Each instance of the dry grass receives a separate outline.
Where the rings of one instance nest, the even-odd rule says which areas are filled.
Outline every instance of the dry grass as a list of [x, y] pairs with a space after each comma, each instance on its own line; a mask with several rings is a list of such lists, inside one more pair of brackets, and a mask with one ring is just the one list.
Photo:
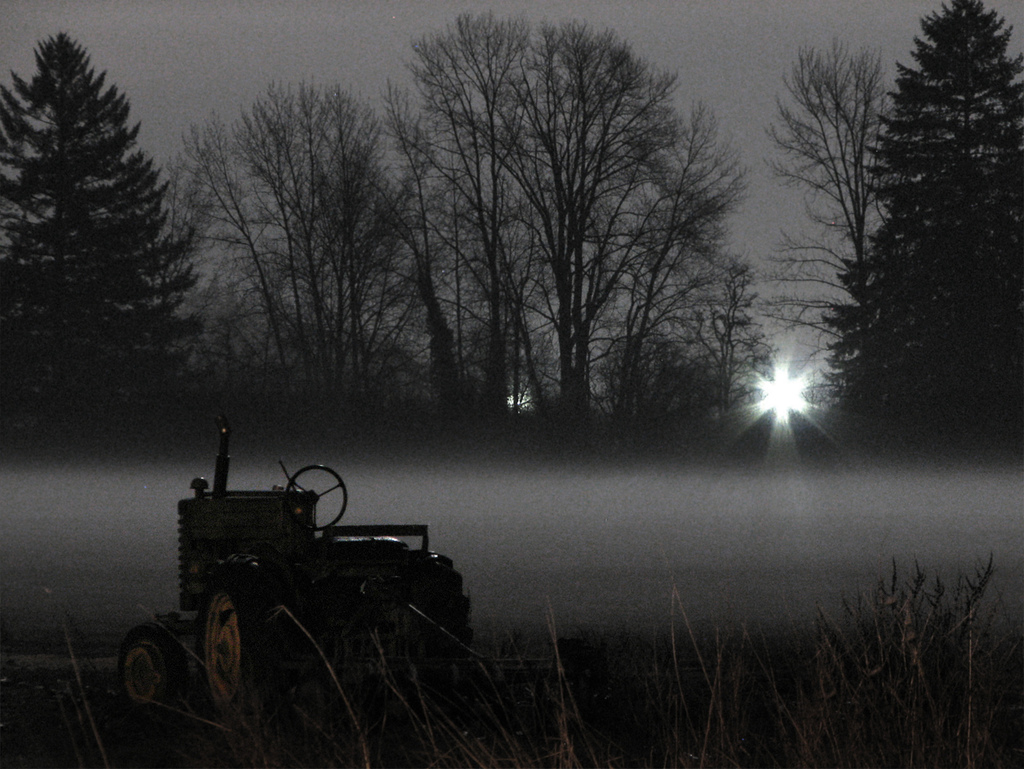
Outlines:
[[[751, 635], [743, 627], [724, 627], [702, 634], [690, 625], [676, 596], [670, 630], [653, 638], [620, 634], [562, 648], [548, 644], [553, 663], [548, 673], [498, 681], [481, 662], [478, 674], [454, 689], [439, 690], [385, 668], [353, 685], [321, 658], [319, 673], [273, 698], [219, 712], [196, 697], [177, 714], [150, 710], [147, 723], [175, 730], [177, 752], [166, 761], [181, 766], [427, 766], [434, 767], [725, 766], [1021, 766], [1024, 761], [1024, 669], [1020, 628], [999, 627], [999, 608], [984, 597], [992, 572], [991, 561], [948, 587], [916, 566], [903, 576], [896, 567], [871, 593], [847, 604], [838, 618], [820, 614], [814, 626], [768, 637]], [[118, 765], [126, 752], [115, 745], [109, 715], [96, 719], [82, 696], [66, 714], [66, 727], [82, 750], [75, 755], [81, 765]]]
[[1021, 630], [996, 629], [997, 609], [986, 605], [984, 595], [993, 571], [990, 563], [958, 579], [951, 589], [916, 567], [904, 578], [895, 566], [873, 593], [847, 605], [838, 619], [820, 614], [814, 628], [780, 637], [753, 637], [742, 628], [723, 628], [701, 636], [690, 626], [677, 599], [671, 631], [658, 639], [621, 636], [590, 644], [591, 675], [577, 677], [570, 662], [557, 657], [551, 675], [515, 690], [483, 677], [472, 691], [449, 696], [404, 683], [386, 672], [375, 684], [381, 700], [357, 707], [333, 677], [334, 707], [281, 706], [273, 715], [234, 722], [197, 756], [199, 762], [275, 766], [299, 765], [549, 767], [664, 765], [693, 766], [1019, 766], [1023, 760]]
[[785, 762], [797, 765], [865, 766], [993, 766], [1020, 765], [1023, 759], [1021, 635], [996, 631], [997, 613], [982, 602], [992, 574], [992, 561], [970, 576], [960, 575], [951, 591], [937, 578], [930, 580], [917, 565], [908, 579], [902, 582], [894, 563], [891, 579], [879, 583], [873, 596], [846, 606], [843, 618], [819, 617], [813, 669], [792, 702], [778, 704], [787, 736]]

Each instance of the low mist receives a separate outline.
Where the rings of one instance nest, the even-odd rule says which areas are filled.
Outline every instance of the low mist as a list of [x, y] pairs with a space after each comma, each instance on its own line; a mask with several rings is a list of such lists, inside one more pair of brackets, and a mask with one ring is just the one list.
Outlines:
[[[657, 629], [683, 617], [695, 624], [737, 622], [756, 628], [807, 622], [819, 606], [833, 614], [841, 610], [841, 599], [872, 590], [878, 579], [891, 575], [893, 558], [904, 573], [915, 565], [950, 580], [993, 557], [996, 572], [990, 595], [1005, 602], [1003, 616], [1020, 622], [1024, 581], [1024, 521], [1021, 514], [1024, 480], [1018, 468], [949, 468], [809, 470], [798, 467], [718, 470], [662, 464], [654, 468], [605, 464], [534, 466], [474, 462], [352, 461], [345, 457], [303, 456], [288, 459], [290, 471], [311, 460], [336, 466], [347, 482], [351, 499], [343, 523], [428, 523], [432, 549], [450, 556], [464, 576], [478, 632], [543, 628], [552, 617], [560, 633], [582, 630]], [[177, 610], [177, 500], [189, 496], [189, 482], [196, 475], [212, 476], [212, 455], [196, 461], [63, 467], [38, 465], [0, 467], [2, 534], [0, 542], [0, 604], [6, 641], [21, 644], [61, 642], [65, 620], [73, 634], [114, 644], [125, 630], [151, 613]], [[229, 488], [269, 488], [284, 477], [275, 457], [234, 456]]]

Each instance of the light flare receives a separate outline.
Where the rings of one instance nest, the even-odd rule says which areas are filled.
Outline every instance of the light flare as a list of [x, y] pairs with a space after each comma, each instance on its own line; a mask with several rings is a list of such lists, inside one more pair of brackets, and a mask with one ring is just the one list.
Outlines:
[[787, 421], [791, 413], [802, 413], [808, 408], [808, 404], [803, 395], [806, 384], [805, 377], [790, 378], [787, 366], [776, 366], [772, 379], [766, 379], [761, 381], [758, 388], [763, 392], [763, 397], [759, 404], [762, 413], [772, 411], [779, 420]]

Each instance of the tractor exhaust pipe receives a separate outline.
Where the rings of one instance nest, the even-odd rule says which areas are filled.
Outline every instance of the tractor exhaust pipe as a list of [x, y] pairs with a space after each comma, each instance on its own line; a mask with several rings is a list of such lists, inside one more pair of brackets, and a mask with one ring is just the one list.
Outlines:
[[216, 458], [214, 481], [212, 495], [215, 499], [226, 495], [227, 482], [230, 460], [228, 452], [229, 448], [230, 428], [226, 416], [220, 415], [215, 419], [220, 434], [218, 454]]

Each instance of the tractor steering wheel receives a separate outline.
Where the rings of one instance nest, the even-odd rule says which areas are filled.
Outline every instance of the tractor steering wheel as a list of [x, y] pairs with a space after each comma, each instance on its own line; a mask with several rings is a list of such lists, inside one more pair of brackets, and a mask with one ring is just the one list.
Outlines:
[[[303, 524], [314, 531], [321, 531], [337, 523], [343, 515], [347, 507], [348, 495], [346, 486], [340, 475], [333, 469], [324, 465], [315, 464], [303, 467], [290, 476], [285, 491], [286, 496], [299, 492], [314, 495], [313, 508], [311, 512], [311, 523]], [[342, 494], [341, 505], [338, 513], [331, 522], [322, 526], [316, 526], [316, 505], [320, 499], [340, 488]], [[318, 479], [328, 486], [324, 491], [319, 492], [312, 488], [306, 488], [298, 483], [298, 479], [305, 473], [319, 473], [326, 474], [327, 479]], [[333, 485], [328, 485], [333, 480]]]

